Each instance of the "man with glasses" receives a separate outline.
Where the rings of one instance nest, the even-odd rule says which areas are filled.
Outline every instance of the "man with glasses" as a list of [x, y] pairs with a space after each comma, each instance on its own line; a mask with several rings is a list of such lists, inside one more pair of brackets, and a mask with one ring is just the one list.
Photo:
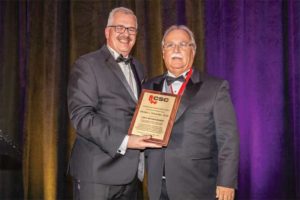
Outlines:
[[143, 66], [135, 59], [130, 56], [130, 52], [136, 41], [137, 29], [137, 21], [136, 17], [132, 11], [123, 7], [112, 9], [109, 16], [107, 26], [105, 29], [106, 44], [96, 51], [82, 56], [75, 62], [70, 78], [68, 89], [68, 105], [70, 118], [76, 130], [76, 139], [72, 150], [69, 167], [70, 172], [73, 177], [73, 185], [74, 199], [100, 200], [113, 199], [132, 200], [137, 199], [138, 183], [138, 179], [143, 180], [143, 155], [140, 150], [150, 147], [154, 148], [160, 146], [152, 143], [146, 142], [151, 136], [127, 136], [128, 129], [135, 110], [136, 103], [141, 89], [141, 84], [144, 79], [144, 73]]
[[162, 42], [162, 52], [165, 65], [167, 69], [166, 73], [151, 80], [144, 85], [145, 88], [175, 94], [181, 96], [181, 100], [168, 145], [164, 148], [156, 149], [146, 149], [145, 153], [146, 157], [146, 167], [148, 174], [148, 192], [151, 200], [212, 200], [217, 198], [220, 200], [233, 200], [235, 188], [237, 187], [238, 162], [239, 158], [239, 139], [234, 109], [230, 98], [228, 82], [199, 72], [193, 65], [194, 58], [196, 50], [196, 45], [193, 34], [187, 27], [182, 26], [171, 26], [165, 33]]

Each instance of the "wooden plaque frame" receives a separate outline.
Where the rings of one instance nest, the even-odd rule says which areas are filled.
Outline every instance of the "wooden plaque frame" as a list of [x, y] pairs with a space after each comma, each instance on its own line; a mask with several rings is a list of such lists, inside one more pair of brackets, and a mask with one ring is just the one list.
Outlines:
[[170, 136], [175, 119], [176, 115], [180, 102], [181, 96], [152, 90], [143, 89], [138, 102], [130, 127], [128, 131], [128, 135], [137, 135], [141, 136], [146, 135], [150, 135], [153, 137], [147, 141], [159, 144], [163, 146], [167, 146]]

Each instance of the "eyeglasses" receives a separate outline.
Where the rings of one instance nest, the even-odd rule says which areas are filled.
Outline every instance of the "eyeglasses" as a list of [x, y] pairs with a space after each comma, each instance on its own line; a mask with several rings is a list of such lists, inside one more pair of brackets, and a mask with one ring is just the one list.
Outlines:
[[127, 32], [131, 35], [133, 35], [137, 34], [137, 29], [134, 27], [126, 27], [122, 25], [112, 25], [107, 27], [114, 27], [115, 32], [119, 33], [123, 33], [126, 31], [124, 30], [129, 31]]
[[194, 44], [190, 42], [181, 42], [178, 44], [170, 42], [171, 43], [167, 43], [163, 44], [163, 48], [167, 50], [171, 50], [175, 48], [177, 45], [180, 49], [184, 50], [188, 49], [190, 47], [194, 47]]

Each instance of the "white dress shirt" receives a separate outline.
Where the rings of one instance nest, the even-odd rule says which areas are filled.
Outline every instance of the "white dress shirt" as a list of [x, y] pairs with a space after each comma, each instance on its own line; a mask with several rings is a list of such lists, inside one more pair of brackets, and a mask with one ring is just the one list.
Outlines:
[[[179, 91], [183, 83], [184, 82], [179, 81], [175, 81], [170, 85], [168, 86], [165, 80], [164, 82], [163, 90], [162, 92], [172, 93], [173, 91], [173, 94], [178, 94]], [[183, 75], [186, 79], [187, 73], [188, 73], [190, 69], [187, 70], [181, 74], [179, 76]], [[177, 77], [169, 71], [167, 73], [168, 76], [173, 77]]]
[[[125, 64], [125, 62], [119, 62], [118, 64], [120, 67], [136, 99], [137, 100], [138, 99], [137, 88], [136, 80], [135, 80], [133, 72], [132, 72], [130, 64]], [[140, 181], [143, 181], [144, 173], [144, 152], [141, 152], [139, 157], [138, 172], [138, 177]], [[126, 153], [129, 137], [130, 136], [126, 135], [123, 140], [120, 146], [117, 151], [117, 153], [124, 155]], [[108, 48], [115, 60], [121, 55], [117, 53], [117, 52], [107, 45]]]
[[[126, 64], [123, 62], [119, 62], [118, 64], [120, 67], [128, 83], [133, 91], [135, 97], [138, 98], [137, 95], [137, 89], [136, 80], [135, 80], [133, 72], [132, 72], [130, 64]], [[127, 135], [126, 135], [123, 140], [117, 152], [120, 154], [124, 155], [126, 153], [129, 136]], [[116, 59], [121, 55], [118, 53], [109, 46], [107, 45], [108, 48], [115, 60]]]

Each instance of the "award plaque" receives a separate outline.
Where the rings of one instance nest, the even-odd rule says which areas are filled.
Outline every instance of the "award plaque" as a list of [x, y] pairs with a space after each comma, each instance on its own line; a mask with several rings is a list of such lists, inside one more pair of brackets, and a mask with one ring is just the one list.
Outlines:
[[143, 89], [140, 97], [129, 129], [128, 134], [131, 135], [131, 134], [141, 136], [146, 135], [150, 135], [153, 137], [147, 141], [159, 144], [163, 146], [167, 146], [176, 115], [179, 105], [181, 96], [172, 94], [166, 93], [150, 90]]

